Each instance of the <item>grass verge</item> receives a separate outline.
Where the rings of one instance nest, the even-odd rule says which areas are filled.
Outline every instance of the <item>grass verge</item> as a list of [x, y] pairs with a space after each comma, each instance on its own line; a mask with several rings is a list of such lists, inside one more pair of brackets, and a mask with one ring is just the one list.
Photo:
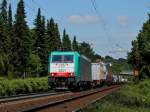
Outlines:
[[79, 112], [150, 112], [150, 80], [146, 80], [139, 83], [140, 84], [135, 84], [131, 83], [125, 86], [120, 90], [108, 96], [93, 104], [83, 109], [78, 111]]
[[43, 92], [48, 91], [49, 87], [48, 86], [48, 81], [47, 77], [42, 77], [44, 78], [35, 78], [23, 79], [19, 79], [11, 80], [3, 78], [0, 78], [0, 96], [9, 96], [13, 95], [24, 94], [38, 92]]

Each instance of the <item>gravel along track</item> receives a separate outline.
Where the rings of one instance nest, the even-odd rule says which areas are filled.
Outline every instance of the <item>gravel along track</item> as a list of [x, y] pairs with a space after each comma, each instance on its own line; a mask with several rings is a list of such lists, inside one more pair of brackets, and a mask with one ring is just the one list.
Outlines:
[[5, 103], [0, 104], [0, 112], [70, 112], [76, 110], [85, 106], [107, 95], [113, 93], [111, 92], [115, 91], [121, 87], [116, 85], [115, 86], [105, 87], [94, 89], [86, 91], [79, 92], [69, 93], [62, 94], [49, 96], [37, 98], [31, 99], [27, 99], [20, 101], [16, 101]]
[[101, 98], [109, 94], [113, 91], [117, 91], [115, 90], [119, 88], [119, 86], [110, 86], [112, 87], [107, 87], [95, 89], [87, 91], [77, 92], [79, 93], [74, 93], [70, 95], [68, 95], [62, 99], [57, 99], [56, 101], [52, 102], [50, 102], [47, 104], [42, 105], [33, 107], [29, 109], [24, 110], [23, 112], [36, 112], [34, 111], [43, 112], [67, 112], [65, 111], [69, 112], [75, 110], [79, 108], [81, 108], [88, 104], [90, 104], [90, 103], [95, 101], [96, 100]]
[[61, 92], [49, 93], [45, 94], [47, 93], [44, 94], [24, 96], [20, 97], [20, 95], [18, 98], [16, 97], [1, 99], [0, 100], [1, 100], [0, 103], [0, 112], [19, 112], [23, 110], [24, 109], [29, 108], [33, 106], [36, 106], [40, 104], [44, 104], [49, 102], [49, 98], [50, 99], [53, 101], [57, 100], [55, 99], [56, 95], [58, 97], [62, 96], [66, 94], [70, 94], [72, 92], [67, 91], [65, 92]]
[[70, 92], [68, 91], [64, 92], [60, 92], [48, 91], [50, 92], [47, 92], [43, 93], [45, 92], [41, 93], [35, 93], [29, 94], [17, 95], [19, 96], [15, 95], [17, 96], [4, 97], [0, 97], [0, 104], [3, 103], [11, 102], [16, 101], [28, 99], [38, 98], [41, 97], [53, 95], [65, 93]]
[[[64, 101], [61, 103], [60, 103], [57, 104], [57, 102], [55, 106], [55, 104], [49, 107], [47, 105], [47, 108], [42, 109], [42, 108], [38, 110], [38, 109], [34, 111], [39, 112], [72, 112], [84, 107], [87, 106], [87, 105], [97, 101], [98, 100], [106, 96], [119, 89], [121, 87], [116, 86], [118, 87], [114, 87], [107, 89], [105, 89], [101, 91], [100, 88], [98, 91], [98, 89], [94, 91], [84, 93], [80, 93], [80, 96], [78, 93], [77, 97], [75, 94], [75, 96], [72, 100]], [[28, 112], [33, 112], [34, 110], [33, 111], [31, 110], [29, 111], [25, 111]]]

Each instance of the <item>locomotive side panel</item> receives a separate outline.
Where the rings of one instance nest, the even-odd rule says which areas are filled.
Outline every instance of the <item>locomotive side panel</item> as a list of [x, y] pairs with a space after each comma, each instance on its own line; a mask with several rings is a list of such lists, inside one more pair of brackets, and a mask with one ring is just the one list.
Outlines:
[[80, 54], [79, 61], [79, 67], [78, 65], [79, 69], [79, 73], [80, 77], [79, 76], [80, 81], [92, 81], [91, 70], [91, 61], [87, 58], [81, 55]]

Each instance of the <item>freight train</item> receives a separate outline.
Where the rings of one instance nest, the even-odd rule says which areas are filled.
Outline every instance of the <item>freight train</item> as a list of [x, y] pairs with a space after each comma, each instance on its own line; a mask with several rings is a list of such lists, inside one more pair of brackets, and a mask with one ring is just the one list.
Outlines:
[[107, 70], [104, 63], [101, 62], [97, 63], [91, 63], [91, 60], [75, 51], [70, 52], [60, 51], [54, 51], [50, 53], [49, 54], [49, 59], [48, 57], [49, 62], [48, 67], [48, 71], [49, 75], [48, 80], [49, 86], [52, 88], [73, 89], [78, 88], [76, 89], [83, 88], [90, 88], [91, 86], [95, 86], [103, 84], [106, 82], [107, 82], [111, 83], [113, 79], [112, 77]]

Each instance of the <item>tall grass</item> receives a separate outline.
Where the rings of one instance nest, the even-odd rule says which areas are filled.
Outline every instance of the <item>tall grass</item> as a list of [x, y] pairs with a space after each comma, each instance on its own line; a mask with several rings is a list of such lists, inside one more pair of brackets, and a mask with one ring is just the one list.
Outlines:
[[114, 93], [109, 96], [108, 96], [97, 102], [92, 105], [89, 106], [81, 110], [78, 111], [81, 112], [150, 112], [150, 80], [144, 80], [138, 84], [134, 84], [132, 83], [123, 87], [122, 89]]
[[0, 78], [0, 96], [7, 96], [14, 95], [23, 94], [37, 92], [43, 92], [48, 91], [49, 87], [48, 86], [48, 82], [47, 77], [43, 77], [45, 78], [35, 78], [23, 79], [19, 79], [11, 80], [3, 78]]

